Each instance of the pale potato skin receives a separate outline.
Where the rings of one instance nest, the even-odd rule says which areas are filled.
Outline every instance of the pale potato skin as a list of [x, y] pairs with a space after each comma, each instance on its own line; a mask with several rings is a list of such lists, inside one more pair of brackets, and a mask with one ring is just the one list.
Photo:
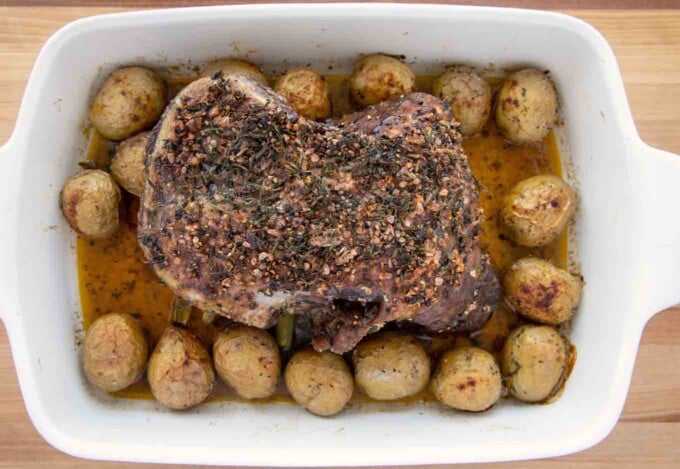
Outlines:
[[557, 330], [549, 326], [524, 325], [512, 331], [506, 340], [502, 354], [502, 371], [510, 394], [520, 400], [527, 402], [538, 402], [546, 400], [556, 392], [563, 381], [567, 366], [569, 350], [566, 341]]
[[111, 237], [119, 228], [119, 205], [121, 198], [121, 191], [111, 175], [101, 170], [84, 170], [72, 176], [64, 185], [60, 195], [60, 206], [63, 214], [71, 227], [82, 236], [93, 239]]
[[529, 319], [543, 324], [556, 325], [568, 321], [573, 315], [580, 301], [582, 288], [581, 281], [566, 271], [556, 267], [546, 260], [528, 257], [520, 259], [513, 264], [506, 275], [503, 282], [505, 297], [517, 313]]
[[121, 142], [118, 146], [110, 164], [111, 173], [115, 180], [126, 190], [130, 193], [139, 196], [144, 191], [145, 183], [145, 168], [146, 146], [150, 132], [142, 132]]
[[97, 318], [88, 328], [82, 349], [83, 368], [88, 381], [95, 386], [107, 392], [115, 392], [126, 388], [140, 379], [147, 361], [148, 353], [148, 343], [139, 322], [129, 314], [111, 313]]
[[181, 410], [189, 408], [204, 402], [210, 395], [214, 387], [215, 377], [208, 351], [192, 332], [173, 326], [168, 326], [164, 331], [149, 360], [147, 372], [147, 377], [152, 393], [158, 402], [174, 410]]
[[294, 68], [278, 78], [274, 86], [274, 91], [284, 97], [291, 105], [296, 112], [304, 117], [314, 120], [324, 119], [329, 117], [331, 113], [331, 108], [330, 89], [328, 85], [321, 75], [313, 69], [307, 68]]
[[287, 364], [284, 374], [285, 383], [294, 400], [311, 413], [321, 416], [330, 416], [341, 412], [353, 395], [354, 382], [350, 371], [342, 356], [327, 352], [317, 352], [308, 347], [296, 352]]
[[376, 54], [365, 57], [356, 64], [349, 82], [351, 96], [356, 103], [362, 106], [370, 105], [395, 98], [413, 91], [416, 84], [414, 71], [406, 64], [395, 58], [380, 54]]
[[356, 382], [367, 396], [373, 399], [380, 400], [393, 400], [415, 395], [425, 388], [429, 380], [431, 367], [429, 357], [417, 338], [410, 335], [389, 331], [372, 335], [364, 339], [355, 349], [352, 355]]
[[447, 352], [442, 356], [434, 374], [431, 384], [431, 388], [437, 400], [449, 407], [459, 410], [474, 412], [486, 411], [497, 402], [501, 396], [502, 382], [500, 370], [493, 357], [489, 352], [477, 347], [462, 347]]
[[244, 75], [255, 80], [268, 87], [268, 80], [260, 68], [256, 65], [247, 61], [236, 59], [220, 59], [207, 64], [203, 70], [202, 75], [204, 77], [213, 75], [216, 73], [221, 72], [225, 78], [230, 75], [239, 74]]
[[521, 245], [531, 247], [544, 246], [554, 241], [563, 233], [576, 210], [576, 196], [574, 190], [559, 177], [551, 175], [540, 175], [523, 180], [517, 184], [504, 196], [499, 219], [504, 230], [512, 240]]
[[460, 132], [465, 136], [472, 136], [482, 130], [491, 113], [491, 107], [492, 95], [490, 85], [472, 68], [467, 66], [459, 65], [450, 68], [433, 81], [433, 94], [437, 97], [448, 102], [454, 117], [460, 124]]
[[237, 325], [229, 328], [218, 335], [213, 347], [213, 356], [215, 368], [219, 377], [234, 389], [238, 395], [246, 399], [265, 398], [270, 397], [276, 390], [281, 368], [281, 361], [278, 347], [274, 339], [267, 331], [253, 327]]
[[99, 132], [108, 139], [117, 141], [126, 139], [143, 130], [150, 128], [160, 117], [167, 103], [167, 86], [159, 76], [152, 71], [141, 67], [126, 67], [114, 71], [106, 80], [97, 94], [90, 110], [90, 119]]
[[512, 142], [519, 144], [537, 143], [547, 136], [549, 132], [554, 125], [557, 117], [558, 101], [554, 85], [548, 76], [541, 71], [534, 69], [524, 69], [512, 73], [506, 78], [497, 96], [495, 114], [496, 124], [504, 136]]

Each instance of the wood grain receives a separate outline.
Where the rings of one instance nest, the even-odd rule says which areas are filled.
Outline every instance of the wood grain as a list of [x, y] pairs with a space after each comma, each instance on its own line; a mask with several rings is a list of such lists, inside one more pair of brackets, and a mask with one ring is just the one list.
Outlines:
[[[675, 307], [655, 316], [646, 328], [639, 351], [631, 388], [621, 420], [609, 437], [600, 445], [576, 455], [547, 460], [507, 464], [494, 464], [483, 467], [514, 468], [645, 468], [680, 467], [680, 366], [680, 307]], [[650, 144], [678, 153], [680, 147], [680, 11], [607, 11], [579, 10], [571, 13], [589, 22], [599, 29], [609, 40], [619, 60], [632, 109], [640, 134]], [[26, 80], [39, 49], [50, 34], [67, 22], [80, 17], [119, 10], [110, 8], [0, 8], [0, 143], [6, 141], [12, 132]], [[49, 468], [138, 467], [147, 468], [163, 466], [102, 463], [80, 460], [60, 453], [45, 443], [32, 426], [27, 416], [20, 393], [4, 328], [0, 335], [0, 468]]]
[[[464, 5], [479, 5], [524, 8], [541, 9], [644, 9], [676, 8], [680, 6], [678, 0], [491, 0], [487, 1], [479, 0], [459, 0], [455, 2], [448, 0], [368, 0], [370, 2], [411, 3], [422, 3], [445, 4], [454, 3]], [[0, 0], [0, 6], [77, 6], [128, 7], [180, 7], [204, 5], [223, 5], [225, 1], [215, 0], [57, 0]], [[301, 3], [314, 2], [315, 0], [232, 0], [226, 3], [236, 4], [259, 3]], [[329, 3], [345, 1], [343, 0], [325, 0]], [[359, 3], [366, 3], [366, 0], [354, 0]]]

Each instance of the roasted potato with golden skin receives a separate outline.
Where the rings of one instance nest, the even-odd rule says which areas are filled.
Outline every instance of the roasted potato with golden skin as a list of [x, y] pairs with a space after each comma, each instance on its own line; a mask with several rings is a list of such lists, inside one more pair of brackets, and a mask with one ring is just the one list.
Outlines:
[[486, 410], [495, 404], [501, 396], [502, 383], [500, 370], [493, 357], [489, 352], [477, 347], [462, 347], [447, 352], [442, 356], [431, 381], [431, 388], [436, 398], [442, 403], [452, 408], [465, 411], [478, 412]]
[[568, 321], [572, 316], [579, 303], [581, 295], [581, 282], [565, 270], [559, 269], [546, 260], [531, 257], [518, 260], [510, 268], [503, 281], [505, 297], [517, 313], [531, 320], [544, 324], [555, 325]]
[[365, 57], [356, 64], [349, 82], [351, 96], [358, 105], [365, 106], [392, 99], [411, 92], [415, 89], [415, 74], [407, 64], [395, 58], [380, 54], [376, 54]]
[[355, 380], [362, 390], [370, 397], [377, 400], [392, 400], [415, 395], [426, 387], [430, 376], [430, 362], [429, 357], [417, 338], [401, 333], [388, 331], [372, 335], [364, 339], [354, 350], [352, 356], [355, 373]]
[[558, 101], [554, 85], [546, 74], [536, 69], [524, 69], [512, 73], [507, 77], [497, 95], [495, 113], [496, 124], [503, 135], [512, 142], [519, 144], [537, 143], [543, 140], [554, 125], [557, 117]]
[[247, 326], [238, 325], [229, 328], [219, 333], [213, 346], [213, 359], [218, 376], [235, 390], [239, 396], [248, 399], [263, 398], [270, 397], [276, 390], [281, 368], [281, 363], [278, 346], [273, 338], [267, 331]]
[[274, 86], [274, 91], [284, 97], [290, 104], [297, 113], [309, 119], [315, 120], [324, 119], [330, 116], [331, 110], [330, 88], [322, 76], [314, 70], [309, 68], [294, 68], [278, 78]]
[[99, 132], [105, 137], [111, 140], [123, 140], [143, 130], [150, 128], [160, 117], [167, 103], [167, 86], [159, 76], [151, 70], [140, 67], [126, 67], [114, 71], [107, 79], [97, 94], [90, 110], [90, 119]]
[[121, 142], [118, 146], [110, 164], [111, 173], [115, 180], [126, 190], [130, 193], [139, 197], [144, 190], [145, 182], [145, 169], [146, 147], [150, 132], [142, 132]]
[[99, 170], [84, 170], [72, 176], [64, 185], [60, 195], [60, 206], [63, 214], [71, 227], [82, 236], [89, 238], [105, 238], [111, 236], [118, 230], [119, 222], [119, 205], [121, 198], [121, 192], [114, 179], [106, 172]]
[[225, 78], [230, 75], [239, 74], [244, 75], [255, 80], [268, 87], [268, 80], [260, 68], [256, 65], [247, 61], [236, 59], [220, 59], [207, 64], [203, 70], [202, 76], [211, 76], [220, 71]]
[[312, 413], [321, 416], [330, 416], [341, 412], [352, 396], [354, 384], [352, 375], [342, 356], [327, 352], [317, 352], [308, 348], [296, 352], [287, 364], [284, 374], [285, 383], [294, 400]]
[[82, 350], [83, 368], [88, 381], [97, 387], [107, 392], [113, 392], [122, 390], [139, 380], [142, 375], [148, 356], [148, 344], [144, 333], [138, 321], [129, 314], [111, 313], [102, 316], [95, 320], [88, 328]]
[[517, 184], [504, 196], [500, 213], [500, 221], [504, 230], [512, 240], [521, 245], [531, 247], [544, 246], [556, 240], [565, 230], [576, 209], [576, 196], [574, 190], [559, 177], [551, 175], [540, 175], [523, 180]]
[[506, 340], [502, 353], [502, 370], [509, 392], [518, 399], [527, 402], [539, 402], [547, 399], [557, 392], [563, 381], [567, 369], [569, 349], [566, 341], [557, 330], [549, 326], [524, 325], [512, 331]]
[[168, 326], [164, 331], [149, 360], [147, 372], [147, 377], [152, 393], [158, 402], [172, 409], [179, 410], [190, 408], [205, 401], [211, 393], [214, 387], [215, 376], [208, 351], [192, 332], [173, 326]]
[[462, 65], [449, 68], [433, 81], [433, 94], [437, 97], [448, 102], [454, 117], [460, 124], [460, 132], [465, 136], [471, 136], [481, 131], [490, 116], [492, 95], [490, 86], [473, 68]]

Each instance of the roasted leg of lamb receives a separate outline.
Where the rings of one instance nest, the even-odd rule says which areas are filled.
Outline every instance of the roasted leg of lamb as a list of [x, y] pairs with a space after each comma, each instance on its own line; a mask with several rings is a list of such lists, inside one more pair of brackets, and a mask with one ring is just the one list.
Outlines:
[[299, 117], [283, 99], [257, 82], [240, 75], [224, 78], [220, 74], [192, 82], [173, 100], [151, 135], [147, 149], [147, 179], [139, 216], [138, 235], [144, 254], [161, 279], [178, 294], [196, 306], [260, 328], [272, 327], [283, 312], [307, 316], [313, 324], [315, 348], [340, 353], [350, 350], [368, 333], [391, 321], [410, 321], [436, 331], [478, 329], [487, 321], [500, 297], [500, 288], [486, 254], [481, 251], [478, 234], [481, 218], [477, 184], [471, 172], [454, 121], [446, 104], [430, 95], [417, 92], [346, 117], [341, 123], [318, 123]]

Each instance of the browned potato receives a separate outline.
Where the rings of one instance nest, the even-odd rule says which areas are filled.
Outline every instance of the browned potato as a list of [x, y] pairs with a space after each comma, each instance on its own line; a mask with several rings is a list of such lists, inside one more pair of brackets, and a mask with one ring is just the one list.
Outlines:
[[558, 390], [561, 385], [567, 369], [568, 353], [568, 347], [566, 341], [554, 328], [547, 326], [524, 325], [514, 330], [507, 338], [502, 354], [502, 369], [509, 391], [514, 397], [527, 402], [538, 402], [549, 398]]
[[356, 64], [349, 83], [351, 95], [355, 102], [362, 106], [370, 105], [395, 98], [411, 92], [415, 89], [415, 74], [407, 64], [395, 58], [380, 54], [376, 54], [365, 57]]
[[90, 118], [93, 124], [102, 135], [111, 140], [123, 140], [135, 134], [152, 126], [159, 118], [167, 103], [167, 87], [161, 78], [152, 71], [141, 67], [126, 67], [114, 71], [105, 82], [97, 94], [90, 110]]
[[310, 349], [304, 349], [295, 353], [287, 365], [284, 375], [286, 385], [294, 400], [312, 413], [322, 416], [328, 416], [336, 414], [341, 411], [352, 397], [354, 384], [350, 371], [342, 356], [327, 352], [320, 353]]
[[356, 382], [369, 397], [379, 400], [392, 400], [414, 395], [424, 389], [428, 382], [430, 375], [430, 359], [417, 338], [401, 333], [388, 331], [372, 335], [363, 340], [355, 349], [352, 355]]
[[104, 391], [111, 392], [122, 390], [139, 380], [145, 367], [148, 355], [148, 346], [146, 338], [138, 321], [128, 314], [112, 313], [100, 317], [92, 323], [88, 329], [82, 350], [84, 372], [89, 382]]
[[271, 396], [276, 390], [281, 368], [281, 364], [278, 347], [272, 336], [265, 330], [247, 326], [238, 325], [229, 328], [218, 335], [213, 347], [213, 354], [215, 366], [218, 376], [235, 390], [239, 396], [247, 399], [264, 398]]
[[573, 216], [576, 208], [576, 197], [573, 189], [560, 178], [552, 175], [539, 175], [524, 180], [515, 185], [504, 198], [500, 213], [500, 221], [508, 235], [518, 244], [531, 247], [542, 246], [555, 241], [562, 233]]
[[149, 384], [154, 397], [162, 404], [172, 409], [179, 410], [190, 408], [205, 401], [213, 390], [215, 378], [208, 351], [192, 332], [173, 326], [168, 326], [164, 331], [149, 360], [147, 374]]
[[119, 203], [121, 199], [121, 192], [114, 179], [106, 172], [99, 170], [84, 170], [74, 175], [64, 184], [60, 196], [60, 204], [62, 212], [71, 227], [78, 233], [89, 238], [103, 238], [111, 236], [117, 231], [119, 224]]
[[143, 132], [121, 142], [117, 149], [110, 166], [112, 175], [119, 184], [126, 190], [132, 194], [139, 196], [144, 191], [145, 181], [145, 168], [146, 146], [150, 132]]
[[491, 89], [488, 83], [471, 67], [460, 65], [451, 68], [435, 79], [433, 83], [433, 94], [439, 98], [446, 101], [450, 104], [453, 115], [460, 124], [460, 132], [465, 136], [471, 136], [481, 131], [488, 119], [491, 111]]
[[523, 69], [510, 74], [505, 80], [497, 96], [495, 116], [496, 122], [500, 130], [507, 139], [517, 144], [536, 143], [546, 137], [556, 121], [558, 104], [556, 91], [552, 82], [546, 74], [536, 69]]
[[243, 60], [233, 59], [220, 59], [207, 64], [203, 70], [202, 76], [211, 76], [218, 72], [222, 72], [223, 76], [226, 77], [230, 75], [239, 74], [244, 75], [257, 81], [266, 86], [268, 85], [268, 81], [266, 77], [258, 66], [252, 63]]
[[305, 117], [313, 120], [324, 119], [330, 116], [331, 110], [330, 90], [328, 85], [322, 76], [317, 72], [309, 68], [296, 68], [289, 71], [277, 80], [274, 87], [274, 91], [283, 96], [291, 105], [296, 112]]
[[487, 410], [497, 402], [501, 395], [502, 386], [500, 370], [492, 355], [484, 350], [476, 347], [462, 347], [445, 353], [441, 358], [432, 380], [431, 387], [436, 398], [444, 404], [455, 409], [476, 412]]
[[516, 312], [525, 317], [544, 324], [557, 325], [570, 319], [579, 303], [581, 295], [581, 282], [567, 272], [554, 266], [549, 262], [541, 259], [529, 257], [521, 259], [515, 262], [510, 268], [504, 279], [504, 288], [505, 296]]

